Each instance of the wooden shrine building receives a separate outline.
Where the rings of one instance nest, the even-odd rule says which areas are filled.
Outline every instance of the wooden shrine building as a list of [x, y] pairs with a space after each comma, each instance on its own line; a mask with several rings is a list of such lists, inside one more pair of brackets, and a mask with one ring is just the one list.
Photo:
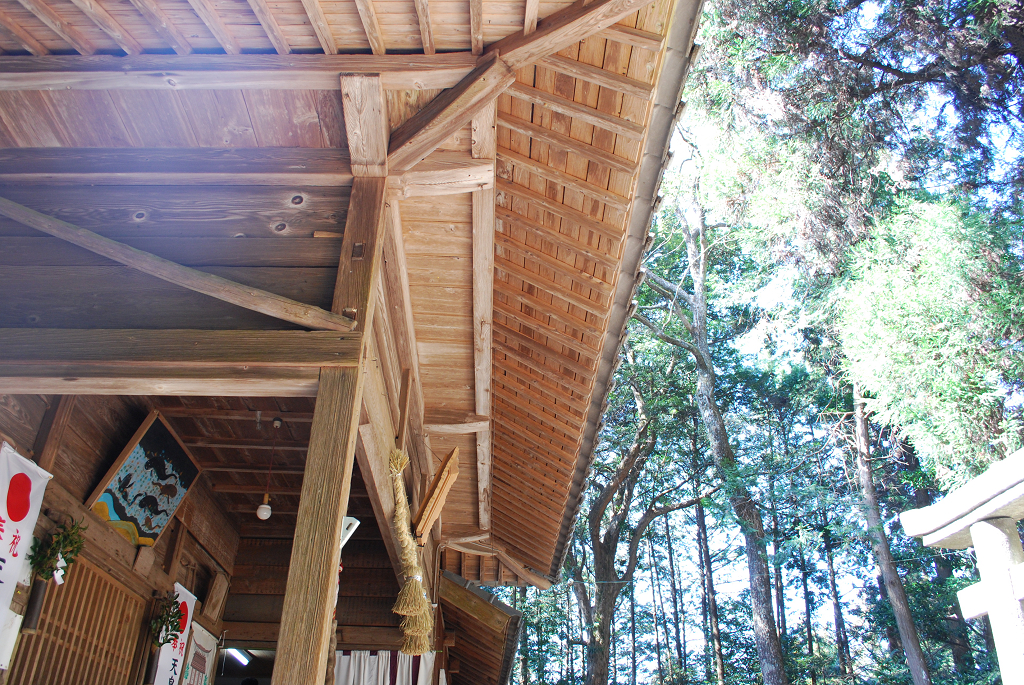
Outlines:
[[[508, 678], [519, 617], [474, 585], [550, 585], [560, 574], [628, 315], [685, 77], [694, 53], [699, 0], [0, 0], [0, 438], [51, 473], [37, 535], [70, 518], [87, 521], [86, 547], [63, 587], [49, 589], [37, 633], [20, 635], [6, 683], [142, 683], [154, 598], [179, 582], [199, 598], [194, 620], [229, 646], [271, 656], [274, 685], [322, 683], [335, 650], [394, 650], [402, 640], [393, 606], [403, 579], [393, 525], [395, 498], [387, 460], [400, 447], [411, 459], [403, 475], [413, 514], [420, 508], [443, 458], [457, 448], [458, 474], [419, 550], [426, 592], [436, 608], [434, 644], [448, 683], [497, 684]], [[155, 410], [188, 451], [200, 473], [154, 545], [135, 544], [95, 514], [91, 498], [136, 432]], [[338, 546], [345, 515], [362, 522], [342, 552], [339, 585]], [[266, 493], [273, 511], [266, 521], [254, 514]]]

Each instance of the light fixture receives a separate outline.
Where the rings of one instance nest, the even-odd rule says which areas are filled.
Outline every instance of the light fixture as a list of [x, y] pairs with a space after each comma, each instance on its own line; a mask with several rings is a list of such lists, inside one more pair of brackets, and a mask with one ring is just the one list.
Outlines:
[[272, 509], [269, 503], [270, 499], [269, 490], [274, 456], [276, 451], [277, 433], [276, 431], [281, 427], [283, 423], [282, 419], [275, 417], [272, 422], [272, 424], [275, 430], [275, 434], [268, 466], [268, 474], [266, 490], [263, 499], [263, 503], [257, 507], [256, 514], [258, 519], [262, 521], [268, 520], [271, 517]]
[[225, 651], [232, 655], [236, 659], [244, 666], [248, 665], [251, 660], [250, 656], [244, 651], [233, 648], [229, 648]]
[[265, 493], [264, 496], [263, 503], [257, 507], [256, 514], [259, 520], [266, 520], [270, 518], [272, 511], [269, 501], [269, 493]]
[[343, 520], [343, 524], [341, 540], [341, 547], [343, 548], [346, 543], [352, 536], [360, 523], [359, 520], [353, 517], [345, 516]]

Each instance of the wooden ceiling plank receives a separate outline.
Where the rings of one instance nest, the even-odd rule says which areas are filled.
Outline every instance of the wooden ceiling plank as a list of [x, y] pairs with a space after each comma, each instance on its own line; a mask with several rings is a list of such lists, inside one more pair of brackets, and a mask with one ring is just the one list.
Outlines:
[[81, 31], [71, 25], [42, 0], [18, 0], [20, 4], [33, 14], [82, 55], [91, 55], [95, 52], [96, 48]]
[[[268, 486], [264, 484], [253, 485], [227, 484], [214, 483], [210, 486], [215, 493], [236, 494], [262, 494], [268, 491]], [[269, 486], [269, 494], [274, 495], [286, 495], [293, 496], [300, 495], [302, 490], [301, 486], [297, 487], [291, 487], [276, 485]], [[275, 510], [275, 514], [280, 513]]]
[[[225, 465], [218, 462], [200, 463], [200, 469], [205, 472], [244, 473], [267, 474], [268, 468], [258, 465]], [[303, 475], [304, 468], [286, 467], [273, 467], [273, 474]]]
[[340, 73], [380, 74], [385, 89], [412, 90], [449, 88], [456, 85], [475, 68], [477, 58], [467, 53], [446, 53], [431, 55], [336, 55], [336, 51], [326, 55], [190, 55], [186, 56], [142, 55], [129, 57], [91, 56], [4, 57], [4, 70], [0, 73], [0, 90], [80, 89], [93, 90], [122, 89], [159, 89], [294, 90], [299, 89], [338, 90]]
[[495, 384], [496, 406], [501, 406], [508, 411], [515, 411], [520, 414], [526, 411], [532, 412], [530, 420], [539, 426], [543, 425], [546, 432], [556, 431], [560, 437], [568, 440], [578, 447], [578, 443], [571, 436], [579, 436], [584, 425], [584, 421], [575, 421], [564, 414], [555, 417], [555, 411], [546, 404], [519, 391], [515, 391], [504, 384]]
[[0, 150], [0, 183], [26, 183], [34, 185], [234, 185], [339, 186], [351, 184], [352, 174], [348, 162], [340, 150], [304, 148], [246, 148], [228, 149], [206, 148], [10, 148]]
[[193, 48], [184, 35], [159, 5], [158, 0], [129, 0], [140, 13], [157, 34], [179, 55], [187, 55], [192, 54]]
[[571, 279], [585, 288], [590, 288], [605, 296], [609, 296], [613, 289], [612, 285], [578, 268], [572, 264], [567, 263], [540, 250], [529, 246], [514, 239], [506, 232], [495, 233], [495, 241], [498, 246], [518, 256], [540, 264], [554, 271]]
[[278, 54], [282, 55], [291, 54], [291, 48], [267, 1], [268, 0], [248, 0], [250, 6], [260, 23]]
[[588, 401], [570, 395], [557, 385], [542, 377], [532, 376], [516, 365], [517, 359], [507, 360], [495, 357], [496, 379], [500, 384], [515, 386], [516, 391], [533, 394], [549, 401], [556, 410], [564, 410], [560, 404], [581, 414], [585, 414], [588, 407]]
[[510, 130], [551, 145], [558, 149], [567, 150], [585, 159], [617, 170], [627, 174], [634, 174], [639, 167], [639, 163], [603, 150], [599, 148], [553, 130], [502, 112], [498, 116], [498, 123]]
[[500, 300], [495, 300], [495, 312], [499, 313], [518, 324], [530, 327], [552, 340], [589, 358], [596, 358], [600, 356], [600, 349], [588, 344], [573, 336], [568, 335], [555, 328], [551, 324], [531, 316]]
[[493, 58], [483, 61], [456, 86], [442, 92], [425, 107], [400, 126], [392, 133], [389, 145], [389, 168], [393, 171], [404, 171], [411, 168], [467, 124], [502, 91], [515, 81], [514, 73], [500, 59]]
[[470, 12], [470, 27], [471, 51], [473, 55], [482, 55], [484, 44], [483, 31], [483, 0], [469, 0]]
[[188, 0], [189, 4], [204, 23], [227, 54], [232, 55], [237, 55], [241, 53], [241, 47], [228, 27], [220, 17], [212, 0]]
[[[575, 226], [579, 226], [581, 231], [593, 232], [606, 241], [607, 246], [603, 248], [606, 255], [618, 264], [617, 254], [624, 236], [623, 232], [613, 224], [604, 223], [570, 206], [549, 198], [526, 187], [512, 182], [499, 176], [496, 180], [496, 187], [500, 192], [512, 195], [532, 205], [537, 209], [553, 214]], [[497, 210], [502, 217], [506, 217], [515, 222], [532, 220], [502, 206]], [[564, 237], [572, 239], [570, 235]]]
[[45, 215], [6, 199], [0, 197], [0, 214], [38, 230], [175, 285], [207, 295], [216, 299], [293, 323], [312, 328], [343, 331], [351, 330], [354, 324], [352, 318], [326, 311], [273, 293], [242, 285], [230, 280], [181, 265], [133, 248], [90, 231]]
[[9, 15], [0, 9], [0, 26], [7, 31], [28, 51], [35, 56], [42, 56], [49, 55], [50, 51]]
[[[528, 428], [537, 439], [544, 440], [549, 440], [556, 444], [557, 449], [569, 456], [575, 456], [579, 446], [578, 439], [575, 440], [562, 434], [563, 432], [573, 430], [562, 423], [561, 427], [537, 421], [525, 411], [521, 402], [517, 405], [508, 403], [515, 403], [517, 399], [508, 393], [501, 396], [501, 401], [495, 402], [495, 413], [499, 414], [508, 420], [520, 423], [524, 428]], [[579, 437], [579, 431], [574, 431]]]
[[198, 447], [214, 449], [247, 450], [264, 450], [288, 452], [305, 452], [308, 448], [308, 443], [303, 441], [281, 441], [269, 442], [240, 438], [209, 438], [194, 436], [182, 436], [182, 442], [189, 447]]
[[614, 24], [594, 34], [599, 37], [655, 52], [660, 51], [664, 43], [664, 39], [662, 35], [619, 24]]
[[[512, 345], [502, 340], [494, 339], [495, 348], [503, 354], [536, 373], [556, 387], [548, 389], [558, 393], [557, 386], [562, 385], [565, 389], [564, 394], [574, 391], [587, 396], [591, 391], [590, 385], [566, 376], [558, 371], [543, 364], [540, 360], [523, 353]], [[495, 365], [500, 366], [496, 360]]]
[[388, 176], [388, 162], [387, 158], [389, 133], [386, 100], [380, 77], [372, 75], [343, 74], [340, 80], [345, 124], [351, 168], [355, 176]]
[[419, 24], [420, 33], [422, 46], [424, 54], [431, 55], [436, 52], [430, 15], [429, 0], [414, 0], [414, 4]]
[[[595, 318], [594, 323], [602, 325], [606, 319], [608, 314], [605, 307], [599, 303], [562, 286], [539, 274], [507, 259], [499, 255], [495, 258], [495, 269], [520, 279], [526, 283], [582, 309]], [[500, 287], [496, 283], [496, 288]]]
[[508, 92], [514, 97], [571, 117], [580, 121], [628, 138], [639, 141], [643, 139], [646, 129], [641, 125], [605, 112], [601, 112], [591, 107], [533, 87], [518, 82], [509, 87]]
[[286, 423], [310, 423], [313, 416], [311, 412], [290, 412], [222, 409], [205, 407], [168, 407], [156, 406], [157, 410], [166, 417], [175, 418], [197, 418], [226, 421], [235, 421], [256, 422], [264, 420], [270, 421], [276, 418], [280, 418]]
[[365, 33], [373, 54], [376, 55], [382, 55], [386, 54], [386, 49], [384, 43], [383, 36], [374, 5], [372, 0], [355, 0], [356, 7]]
[[556, 53], [616, 23], [628, 15], [649, 4], [653, 0], [595, 0], [589, 4], [575, 3], [551, 15], [538, 24], [535, 31], [529, 32], [525, 26], [523, 31], [509, 36], [491, 45], [487, 51], [497, 51], [511, 68], [516, 69], [535, 62], [542, 57]]
[[[591, 382], [597, 371], [581, 363], [574, 361], [561, 352], [553, 349], [532, 337], [514, 330], [503, 323], [495, 321], [495, 334], [503, 335], [507, 340], [507, 344], [516, 344], [526, 348], [535, 354], [542, 355], [544, 359], [576, 374], [582, 382]], [[557, 369], [551, 370], [558, 374]]]
[[[616, 269], [619, 261], [614, 257], [593, 248], [569, 235], [559, 232], [557, 228], [542, 225], [503, 207], [496, 207], [496, 216], [505, 226], [513, 226], [523, 231], [537, 239], [554, 245], [558, 250], [563, 251], [584, 259], [596, 262], [599, 266], [609, 269]], [[499, 183], [503, 179], [497, 179]]]
[[589, 83], [648, 101], [653, 98], [654, 86], [650, 84], [590, 64], [567, 58], [561, 55], [550, 55], [539, 60], [537, 64], [551, 69], [555, 71]]
[[[130, 330], [0, 328], [0, 363], [99, 365], [119, 363], [136, 367], [161, 367], [172, 366], [198, 368], [220, 364], [244, 364], [256, 367], [339, 366], [354, 366], [358, 364], [358, 338], [357, 334], [316, 331], [170, 330], [143, 329]], [[264, 411], [264, 418], [271, 420], [271, 413]]]
[[178, 365], [151, 367], [120, 364], [91, 365], [47, 364], [0, 364], [0, 386], [9, 394], [127, 395], [254, 397], [314, 397], [317, 391], [319, 371], [316, 367], [259, 367], [247, 365], [208, 365], [201, 368], [191, 368]]
[[568, 312], [558, 304], [550, 302], [513, 286], [497, 278], [495, 284], [495, 292], [503, 296], [513, 305], [517, 304], [529, 307], [539, 314], [549, 317], [559, 324], [603, 340], [604, 328], [597, 322], [584, 321], [576, 315]]
[[108, 35], [129, 55], [137, 55], [142, 53], [143, 48], [116, 20], [95, 0], [70, 0], [103, 31]]
[[336, 55], [338, 52], [337, 44], [330, 26], [319, 0], [302, 0], [302, 4], [306, 14], [313, 28], [321, 47], [326, 55]]
[[498, 151], [498, 160], [503, 162], [510, 163], [519, 168], [549, 181], [562, 185], [568, 190], [574, 191], [594, 201], [598, 201], [625, 212], [629, 209], [631, 202], [629, 198], [621, 196], [609, 190], [567, 173], [528, 157], [503, 148]]

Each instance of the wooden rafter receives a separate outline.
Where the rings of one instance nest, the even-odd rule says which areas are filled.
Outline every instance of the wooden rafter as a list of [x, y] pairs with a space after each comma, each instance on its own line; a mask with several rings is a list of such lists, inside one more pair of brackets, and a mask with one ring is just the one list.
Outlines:
[[483, 53], [484, 42], [483, 33], [483, 0], [469, 0], [470, 8], [470, 29], [471, 49], [472, 55], [479, 55]]
[[204, 23], [227, 54], [232, 55], [238, 55], [241, 51], [241, 47], [223, 20], [219, 15], [212, 0], [187, 0], [193, 9]]
[[424, 54], [429, 55], [435, 54], [435, 49], [433, 33], [430, 15], [429, 0], [414, 0], [414, 4], [418, 20], [421, 40]]
[[284, 55], [292, 53], [289, 45], [286, 37], [280, 27], [267, 0], [248, 0], [250, 6], [260, 23], [278, 54]]
[[392, 133], [389, 146], [389, 166], [392, 170], [403, 171], [411, 168], [472, 119], [483, 108], [490, 105], [494, 98], [515, 80], [515, 75], [502, 60], [493, 58], [483, 61], [456, 86], [443, 92]]
[[338, 52], [337, 44], [330, 26], [327, 20], [319, 0], [302, 0], [302, 4], [308, 18], [312, 26], [325, 55], [336, 55]]
[[455, 446], [443, 460], [431, 483], [427, 489], [419, 508], [412, 522], [415, 536], [421, 539], [427, 534], [440, 515], [446, 501], [447, 496], [459, 474], [459, 465], [458, 460], [459, 448]]
[[40, 213], [6, 199], [0, 197], [0, 214], [38, 230], [170, 283], [235, 305], [307, 327], [343, 331], [351, 330], [354, 324], [352, 318], [336, 314], [265, 291], [247, 286], [210, 274], [177, 264], [110, 239], [88, 230]]
[[514, 227], [523, 231], [536, 239], [554, 244], [558, 249], [595, 262], [605, 268], [613, 269], [617, 267], [617, 259], [606, 253], [592, 248], [584, 242], [564, 233], [559, 232], [557, 228], [544, 225], [515, 213], [503, 207], [495, 207], [496, 216], [504, 225]]
[[517, 82], [510, 87], [508, 92], [514, 97], [559, 113], [564, 114], [585, 123], [593, 125], [615, 134], [638, 141], [643, 139], [645, 128], [641, 125], [545, 91]]
[[185, 36], [176, 26], [155, 0], [129, 0], [142, 15], [149, 24], [178, 55], [188, 55], [192, 53], [192, 47]]
[[609, 296], [613, 289], [613, 285], [576, 267], [548, 254], [542, 250], [531, 247], [513, 238], [505, 232], [495, 234], [495, 244], [508, 252], [532, 262], [543, 265], [560, 275], [568, 277], [576, 283], [592, 289], [604, 296]]
[[649, 4], [654, 0], [595, 0], [589, 4], [575, 3], [546, 18], [537, 27], [536, 31], [529, 33], [525, 31], [510, 36], [489, 46], [488, 52], [498, 52], [506, 63], [514, 69], [536, 62], [540, 58], [553, 54], [610, 26], [626, 16]]
[[555, 54], [544, 57], [536, 63], [539, 65], [601, 87], [610, 89], [645, 100], [653, 99], [654, 85], [592, 65]]
[[31, 12], [77, 51], [83, 55], [92, 55], [95, 51], [95, 46], [78, 29], [71, 25], [42, 0], [19, 0], [20, 4]]
[[498, 153], [498, 160], [512, 164], [518, 168], [561, 185], [567, 189], [575, 191], [584, 196], [603, 203], [625, 212], [630, 207], [630, 199], [622, 196], [610, 190], [521, 154], [502, 148]]
[[40, 42], [35, 38], [8, 14], [0, 9], [0, 26], [7, 31], [28, 51], [33, 55], [38, 56], [50, 55], [50, 51]]
[[498, 124], [508, 129], [552, 146], [556, 149], [569, 151], [583, 158], [627, 174], [633, 174], [638, 167], [638, 163], [540, 125], [499, 111], [498, 118]]
[[662, 35], [619, 24], [614, 24], [594, 34], [599, 37], [656, 52], [660, 50], [664, 43], [664, 39]]
[[355, 0], [356, 7], [369, 44], [374, 55], [384, 55], [386, 52], [382, 33], [373, 2], [373, 0]]
[[[496, 180], [496, 187], [500, 192], [512, 195], [558, 217], [583, 230], [591, 232], [606, 240], [609, 246], [605, 248], [614, 256], [618, 252], [617, 248], [624, 236], [621, 227], [605, 223], [573, 207], [551, 199], [525, 186], [514, 183], [507, 179], [499, 177]], [[521, 215], [504, 208], [498, 208], [501, 218], [516, 221], [520, 220]]]
[[238, 56], [206, 55], [171, 56], [145, 55], [126, 57], [94, 56], [5, 57], [0, 77], [0, 90], [82, 89], [87, 90], [124, 89], [128, 90], [247, 89], [292, 90], [300, 89], [338, 90], [340, 73], [380, 74], [384, 89], [440, 89], [455, 86], [476, 67], [477, 58], [465, 53], [425, 55], [242, 55]]
[[102, 30], [108, 35], [129, 55], [139, 55], [144, 48], [95, 0], [70, 0]]
[[526, 0], [524, 12], [523, 35], [530, 35], [536, 31], [539, 17], [539, 0]]

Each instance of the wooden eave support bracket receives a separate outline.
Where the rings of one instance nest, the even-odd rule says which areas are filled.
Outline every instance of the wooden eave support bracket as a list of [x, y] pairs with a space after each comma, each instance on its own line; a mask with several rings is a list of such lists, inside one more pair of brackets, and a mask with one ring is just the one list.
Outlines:
[[442, 462], [423, 498], [419, 508], [413, 520], [413, 527], [416, 538], [422, 545], [422, 539], [428, 534], [434, 523], [439, 517], [446, 501], [447, 496], [459, 475], [459, 466], [458, 462], [459, 448], [455, 446]]

